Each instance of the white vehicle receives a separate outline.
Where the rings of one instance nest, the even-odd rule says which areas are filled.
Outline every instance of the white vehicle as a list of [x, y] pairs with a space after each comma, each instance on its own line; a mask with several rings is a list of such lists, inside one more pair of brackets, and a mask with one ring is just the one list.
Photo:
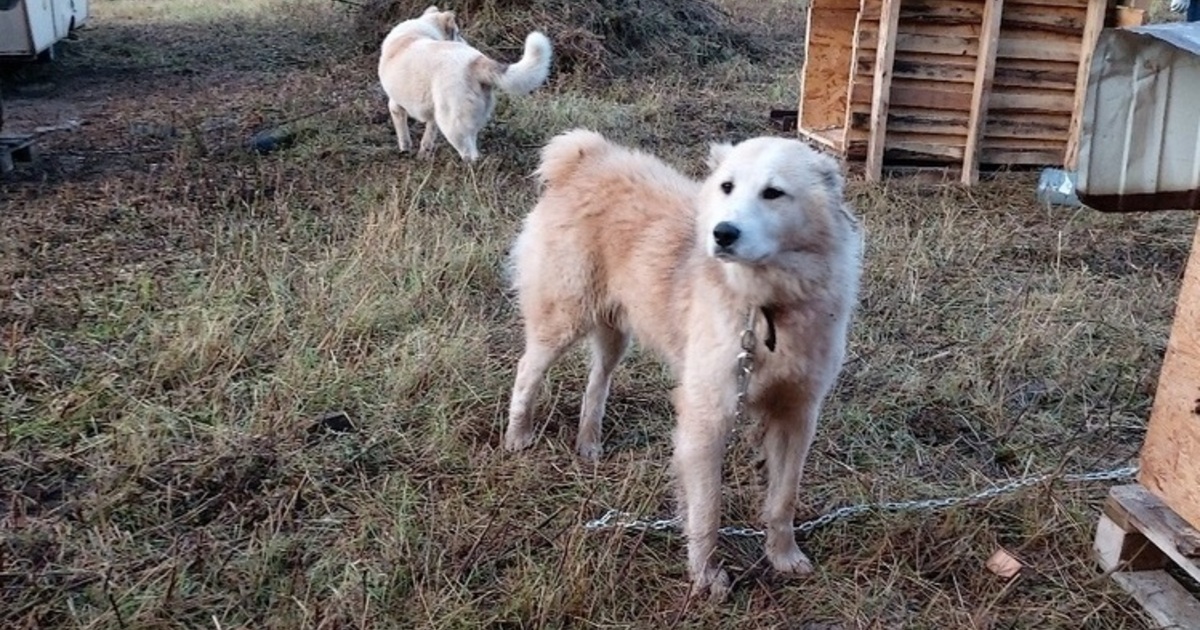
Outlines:
[[54, 58], [55, 45], [85, 23], [89, 13], [89, 0], [0, 0], [0, 62], [13, 61], [50, 60]]

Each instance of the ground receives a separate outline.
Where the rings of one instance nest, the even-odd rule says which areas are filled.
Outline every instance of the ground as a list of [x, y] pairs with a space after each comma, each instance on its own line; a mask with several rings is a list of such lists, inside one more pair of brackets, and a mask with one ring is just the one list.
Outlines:
[[[682, 540], [675, 532], [587, 531], [582, 525], [612, 507], [652, 518], [670, 515], [668, 373], [638, 350], [617, 374], [599, 464], [585, 464], [570, 452], [586, 366], [580, 352], [553, 371], [540, 407], [545, 427], [530, 451], [513, 455], [500, 448], [509, 385], [520, 346], [520, 327], [501, 272], [505, 250], [537, 192], [529, 175], [541, 142], [567, 128], [587, 125], [700, 174], [707, 142], [775, 132], [767, 112], [796, 104], [804, 9], [797, 3], [726, 0], [732, 18], [768, 52], [593, 81], [563, 74], [526, 99], [504, 99], [481, 139], [482, 162], [469, 169], [444, 144], [430, 163], [400, 155], [374, 75], [374, 44], [357, 38], [350, 5], [312, 0], [112, 0], [93, 3], [94, 19], [53, 65], [22, 70], [5, 85], [10, 130], [63, 126], [40, 138], [41, 162], [0, 179], [0, 628], [455, 628], [460, 627], [1143, 628], [1137, 605], [1096, 571], [1088, 547], [1108, 482], [1045, 482], [965, 507], [897, 514], [872, 512], [821, 526], [800, 539], [817, 568], [808, 578], [784, 578], [764, 566], [760, 539], [726, 537], [720, 553], [737, 581], [724, 606], [688, 599]], [[853, 503], [965, 495], [1032, 474], [1108, 470], [1135, 463], [1195, 221], [1191, 214], [1117, 215], [1038, 205], [1035, 174], [1013, 172], [972, 188], [894, 180], [882, 185], [850, 184], [850, 195], [868, 230], [865, 281], [845, 371], [826, 408], [802, 488], [798, 522]], [[727, 460], [725, 523], [754, 527], [761, 488], [748, 445], [738, 441]], [[244, 148], [252, 133], [291, 119], [292, 145], [260, 156]], [[987, 572], [983, 562], [1002, 546], [1027, 565], [1012, 581]]]

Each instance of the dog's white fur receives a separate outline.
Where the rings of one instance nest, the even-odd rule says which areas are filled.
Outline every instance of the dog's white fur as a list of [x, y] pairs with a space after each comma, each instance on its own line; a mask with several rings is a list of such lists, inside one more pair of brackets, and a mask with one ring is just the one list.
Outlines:
[[[545, 186], [541, 198], [526, 219], [512, 249], [512, 275], [525, 327], [525, 349], [517, 367], [505, 438], [508, 450], [524, 449], [533, 442], [532, 412], [538, 388], [549, 366], [573, 343], [587, 336], [593, 359], [582, 405], [576, 449], [587, 460], [599, 457], [602, 419], [613, 373], [632, 335], [667, 359], [677, 379], [674, 466], [688, 547], [688, 565], [694, 588], [721, 599], [728, 590], [728, 577], [712, 559], [719, 524], [721, 463], [736, 404], [736, 363], [747, 311], [754, 308], [758, 340], [768, 333], [761, 307], [772, 313], [778, 342], [773, 352], [758, 342], [746, 410], [759, 420], [769, 481], [762, 514], [767, 529], [766, 554], [777, 571], [807, 573], [812, 565], [798, 547], [792, 530], [797, 489], [823, 402], [841, 370], [848, 327], [858, 294], [863, 232], [843, 197], [843, 180], [837, 161], [794, 139], [761, 138], [710, 147], [710, 176], [703, 182], [693, 181], [653, 156], [623, 148], [588, 130], [574, 130], [553, 138], [543, 149], [538, 173]], [[729, 243], [730, 227], [741, 232]]]
[[440, 11], [436, 5], [430, 7], [419, 17], [402, 22], [393, 28], [382, 43], [378, 71], [379, 80], [389, 100], [388, 107], [402, 153], [411, 149], [407, 118], [411, 117], [426, 124], [418, 153], [418, 157], [431, 158], [439, 129], [463, 159], [469, 162], [478, 160], [477, 135], [492, 115], [495, 103], [494, 89], [517, 95], [527, 94], [543, 84], [549, 76], [552, 48], [549, 38], [537, 31], [526, 37], [523, 57], [517, 64], [509, 65], [493, 60], [469, 45], [462, 37], [453, 11]]

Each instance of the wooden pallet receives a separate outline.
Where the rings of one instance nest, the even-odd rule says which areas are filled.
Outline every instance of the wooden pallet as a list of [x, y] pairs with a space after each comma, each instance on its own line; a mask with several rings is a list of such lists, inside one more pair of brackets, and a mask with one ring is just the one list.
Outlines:
[[1166, 570], [1171, 564], [1195, 580], [1200, 581], [1200, 533], [1155, 495], [1139, 484], [1112, 487], [1097, 527], [1094, 549], [1098, 563], [1118, 584], [1138, 601], [1159, 627], [1183, 630], [1200, 630], [1200, 598]]
[[0, 133], [0, 173], [6, 173], [12, 171], [15, 167], [15, 162], [30, 163], [36, 158], [36, 149], [34, 145], [35, 136], [27, 134]]
[[976, 183], [981, 166], [1074, 166], [1085, 92], [1096, 41], [1104, 26], [1136, 20], [1118, 9], [1114, 0], [811, 0], [807, 19], [804, 64], [800, 74], [798, 133], [844, 160], [864, 163], [867, 180], [878, 180], [889, 165], [954, 166], [962, 183]]

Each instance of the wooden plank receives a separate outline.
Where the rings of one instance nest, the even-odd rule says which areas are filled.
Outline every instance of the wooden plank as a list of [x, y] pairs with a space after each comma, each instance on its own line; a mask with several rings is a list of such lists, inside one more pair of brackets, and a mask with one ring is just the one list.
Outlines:
[[[979, 24], [982, 16], [982, 7], [978, 2], [969, 0], [909, 0], [900, 8], [899, 23], [920, 22], [934, 24]], [[881, 15], [881, 9], [873, 7], [861, 13], [863, 20], [878, 22]]]
[[1093, 0], [1018, 0], [1010, 3], [1013, 6], [1021, 6], [1025, 5], [1037, 7], [1041, 10], [1045, 10], [1049, 11], [1076, 8], [1088, 8]]
[[[907, 21], [901, 20], [898, 24], [897, 31], [898, 35], [916, 38], [945, 38], [977, 40], [981, 33], [981, 23], [977, 21], [972, 23], [958, 23], [948, 24], [915, 19]], [[899, 45], [903, 38], [898, 40], [898, 50], [900, 50]]]
[[1171, 331], [1160, 374], [1145, 438], [1141, 451], [1139, 481], [1194, 527], [1200, 526], [1200, 226], [1198, 226], [1178, 297]]
[[[887, 123], [889, 132], [965, 136], [967, 132], [967, 116], [964, 112], [905, 107], [892, 105], [889, 109]], [[869, 111], [859, 111], [862, 105], [856, 105], [852, 113], [852, 126], [861, 126], [866, 127], [869, 123]]]
[[[1069, 129], [1069, 113], [1065, 112], [1058, 114], [1016, 113], [1003, 112], [990, 114], [986, 127], [985, 146], [990, 142], [993, 146], [1013, 146], [1008, 142], [1019, 142], [1032, 141], [1040, 146], [1058, 149], [1065, 148]], [[965, 111], [953, 110], [933, 110], [922, 108], [892, 105], [889, 109], [888, 126], [889, 131], [967, 136], [969, 115]], [[869, 106], [853, 103], [851, 113], [851, 128], [869, 129]]]
[[[978, 49], [978, 38], [973, 35], [936, 35], [925, 33], [906, 32], [896, 34], [892, 42], [894, 54], [904, 53], [931, 54], [954, 56], [976, 56]], [[860, 25], [859, 45], [862, 50], [878, 49], [879, 35], [882, 29], [877, 30], [868, 25]]]
[[1047, 113], [1070, 112], [1075, 98], [1070, 92], [1028, 89], [1024, 90], [1003, 90], [994, 88], [991, 97], [991, 109], [995, 112], [1003, 111], [1016, 112]]
[[1065, 149], [1052, 151], [1048, 150], [1012, 150], [1004, 148], [991, 148], [984, 146], [981, 150], [980, 163], [988, 165], [1011, 165], [1034, 166], [1046, 166], [1058, 164], [1062, 162]]
[[843, 135], [840, 129], [820, 130], [808, 129], [801, 127], [796, 130], [802, 137], [835, 151], [840, 151], [843, 147]]
[[891, 70], [896, 48], [896, 31], [898, 23], [901, 0], [883, 0], [882, 17], [878, 34], [876, 63], [872, 87], [871, 127], [868, 142], [868, 151], [866, 169], [866, 180], [871, 181], [879, 181], [882, 176], [883, 157], [886, 138], [886, 122], [888, 111], [892, 78]]
[[1179, 630], [1200, 630], [1200, 602], [1167, 572], [1160, 570], [1115, 573], [1111, 576], [1120, 586], [1140, 603], [1159, 628]]
[[[898, 80], [890, 88], [890, 103], [897, 106], [923, 108], [933, 110], [949, 110], [968, 111], [971, 100], [971, 88], [969, 84], [942, 83], [930, 81]], [[875, 85], [867, 85], [857, 82], [852, 89], [851, 104], [873, 102]]]
[[967, 135], [962, 168], [962, 184], [972, 185], [978, 182], [979, 151], [986, 124], [996, 60], [995, 56], [1000, 27], [1000, 21], [1003, 10], [1003, 0], [986, 0], [983, 14], [971, 103], [968, 116]]
[[[1054, 61], [1018, 59], [997, 59], [994, 71], [993, 85], [999, 87], [1028, 87], [1069, 91], [1074, 90], [1077, 68], [1074, 63]], [[977, 64], [973, 59], [956, 56], [914, 53], [895, 56], [893, 64], [893, 79], [922, 79], [953, 83], [973, 84]], [[860, 56], [856, 63], [856, 74], [867, 78], [868, 83], [874, 70], [874, 57], [864, 58]]]
[[1074, 91], [1077, 70], [1075, 63], [1041, 60], [1007, 59], [997, 59], [993, 85], [999, 87], [1031, 87], [1069, 91]]
[[1096, 559], [1102, 570], [1107, 572], [1116, 571], [1139, 571], [1164, 568], [1170, 561], [1157, 547], [1138, 531], [1129, 529], [1127, 524], [1118, 522], [1108, 515], [1102, 513], [1099, 518], [1093, 549]]
[[[924, 56], [906, 55], [902, 57], [897, 55], [893, 63], [893, 79], [922, 79], [956, 83], [972, 83], [976, 64], [970, 59], [965, 59], [959, 56], [928, 55]], [[859, 59], [856, 65], [856, 74], [871, 76], [874, 71], [874, 58]]]
[[801, 75], [801, 97], [798, 113], [800, 126], [811, 129], [844, 125], [852, 70], [852, 49], [856, 16], [855, 11], [839, 10], [810, 10], [808, 17], [808, 34], [804, 66]]
[[985, 138], [991, 140], [1009, 139], [1052, 140], [1064, 148], [1068, 137], [1070, 117], [1068, 113], [1004, 113], [990, 113], [986, 129]]
[[1065, 139], [1036, 139], [1025, 137], [1014, 138], [987, 136], [982, 143], [982, 149], [1018, 151], [1062, 152], [1065, 148]]
[[921, 137], [893, 139], [888, 142], [887, 153], [893, 155], [901, 156], [905, 159], [915, 160], [917, 159], [942, 160], [961, 164], [964, 152], [965, 138], [959, 138], [957, 144], [950, 144], [947, 140], [954, 140], [950, 137], [935, 137], [929, 138], [919, 138]]
[[997, 46], [997, 57], [1005, 59], [1038, 60], [1044, 60], [1077, 63], [1080, 58], [1080, 47], [1077, 39], [1067, 37], [1051, 38], [1034, 37], [1025, 32], [1010, 35], [1006, 33], [1002, 34]]
[[1136, 529], [1177, 565], [1194, 579], [1200, 580], [1200, 566], [1194, 558], [1187, 555], [1198, 553], [1197, 548], [1200, 544], [1200, 533], [1159, 498], [1140, 484], [1132, 484], [1111, 487], [1104, 513], [1119, 524], [1122, 518], [1127, 520], [1127, 529]]
[[1030, 7], [1011, 3], [1006, 6], [1002, 20], [1002, 30], [1009, 33], [1015, 33], [1021, 31], [1029, 31], [1069, 35], [1079, 39], [1085, 26], [1086, 18], [1086, 9], [1079, 9], [1067, 11], [1047, 11], [1045, 7]]
[[1064, 161], [1066, 168], [1074, 170], [1077, 165], [1079, 146], [1079, 137], [1088, 80], [1091, 68], [1093, 55], [1100, 33], [1104, 27], [1107, 9], [1113, 0], [1091, 0], [1088, 4], [1088, 11], [1081, 42], [1079, 43], [1078, 70], [1072, 112], [1071, 132]]

